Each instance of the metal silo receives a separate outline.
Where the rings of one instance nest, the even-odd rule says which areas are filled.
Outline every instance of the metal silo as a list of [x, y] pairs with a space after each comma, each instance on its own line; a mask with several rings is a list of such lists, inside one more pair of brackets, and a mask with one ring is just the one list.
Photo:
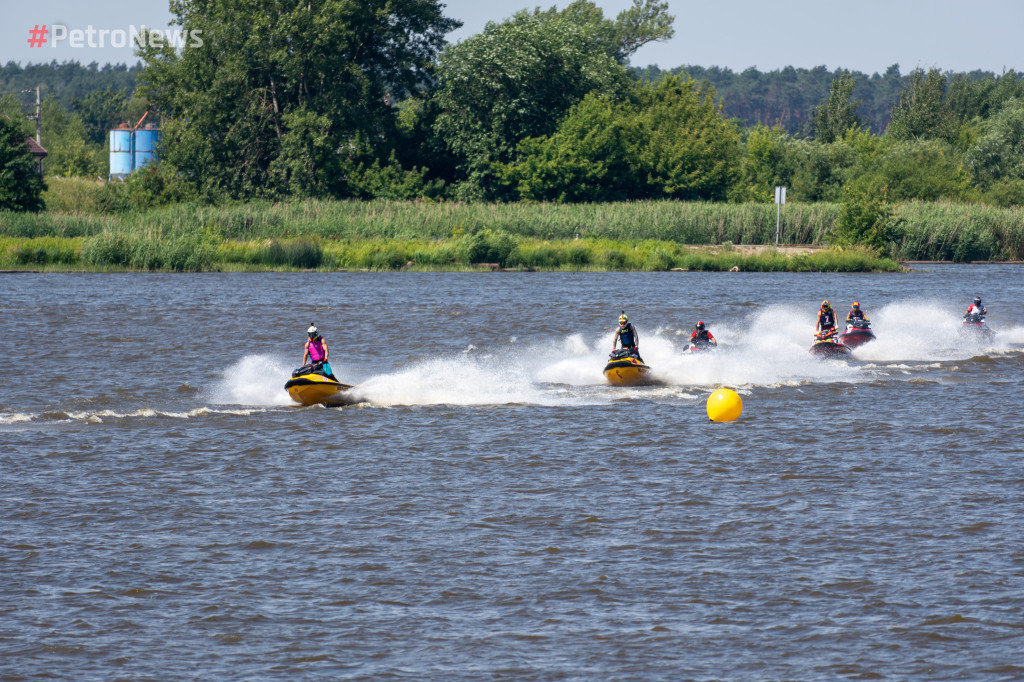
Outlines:
[[133, 131], [129, 129], [110, 130], [110, 179], [124, 179], [133, 171], [133, 151], [132, 147]]
[[156, 158], [156, 150], [159, 140], [160, 132], [156, 127], [134, 130], [134, 144], [133, 157], [134, 161], [133, 170], [138, 169]]

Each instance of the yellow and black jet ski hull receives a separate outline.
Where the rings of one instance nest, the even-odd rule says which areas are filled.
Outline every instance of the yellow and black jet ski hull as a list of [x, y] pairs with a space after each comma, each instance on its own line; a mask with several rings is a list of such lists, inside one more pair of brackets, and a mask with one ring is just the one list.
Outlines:
[[630, 386], [643, 384], [649, 381], [647, 376], [651, 367], [631, 357], [609, 361], [603, 371], [608, 382], [617, 386]]
[[293, 400], [304, 405], [323, 404], [341, 404], [345, 402], [340, 394], [353, 387], [333, 380], [319, 374], [304, 374], [290, 379], [285, 385], [285, 388]]

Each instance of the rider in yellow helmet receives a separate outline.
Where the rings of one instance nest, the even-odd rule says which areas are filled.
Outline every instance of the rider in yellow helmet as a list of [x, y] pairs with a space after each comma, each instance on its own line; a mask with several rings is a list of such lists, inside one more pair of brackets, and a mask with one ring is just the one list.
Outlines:
[[628, 316], [623, 311], [618, 319], [619, 325], [613, 339], [613, 353], [615, 352], [617, 344], [621, 343], [623, 349], [630, 350], [635, 357], [641, 362], [643, 362], [639, 355], [638, 346], [639, 336], [633, 324], [629, 322]]
[[816, 321], [815, 334], [818, 338], [825, 339], [835, 336], [837, 332], [836, 325], [836, 315], [830, 305], [828, 300], [824, 300], [818, 312]]

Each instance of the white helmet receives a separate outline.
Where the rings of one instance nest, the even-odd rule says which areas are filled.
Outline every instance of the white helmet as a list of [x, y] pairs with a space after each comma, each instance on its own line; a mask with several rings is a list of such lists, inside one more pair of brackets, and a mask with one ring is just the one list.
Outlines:
[[311, 325], [307, 330], [307, 334], [314, 336], [318, 335], [319, 331], [318, 329], [315, 325]]

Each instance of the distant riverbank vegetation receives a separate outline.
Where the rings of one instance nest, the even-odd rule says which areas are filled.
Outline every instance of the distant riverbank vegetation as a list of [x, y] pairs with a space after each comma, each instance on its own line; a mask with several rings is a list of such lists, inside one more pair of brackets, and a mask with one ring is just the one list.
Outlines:
[[[389, 22], [376, 21], [382, 1], [309, 3], [256, 0], [244, 7], [183, 0], [172, 8], [183, 31], [201, 31], [215, 47], [140, 47], [141, 67], [95, 69], [74, 64], [0, 68], [0, 232], [8, 265], [175, 270], [274, 268], [367, 269], [472, 267], [471, 242], [510, 245], [500, 267], [620, 269], [769, 269], [824, 270], [865, 267], [857, 258], [872, 256], [875, 270], [897, 260], [1022, 260], [1024, 251], [1024, 78], [1014, 72], [957, 74], [930, 69], [901, 74], [896, 64], [880, 76], [820, 69], [736, 74], [712, 67], [634, 68], [628, 60], [642, 46], [674, 35], [666, 1], [639, 0], [612, 20], [590, 0], [514, 14], [453, 45], [443, 37], [459, 25], [439, 0], [389, 2]], [[106, 182], [109, 129], [144, 116], [162, 129], [159, 159], [122, 182]], [[44, 184], [31, 176], [34, 163], [21, 139], [34, 132], [15, 91], [49, 79], [64, 86], [43, 93]], [[715, 251], [699, 264], [690, 245], [771, 245], [775, 239], [777, 185], [787, 187], [780, 242], [831, 247], [805, 257]]]
[[219, 240], [206, 233], [191, 233], [160, 239], [134, 233], [103, 233], [90, 237], [0, 238], [0, 268], [53, 271], [242, 271], [246, 272], [311, 270], [406, 271], [607, 271], [612, 270], [657, 271], [677, 270], [753, 272], [892, 272], [901, 270], [897, 263], [863, 247], [823, 249], [792, 253], [771, 248], [748, 251], [728, 243], [714, 247], [688, 247], [665, 240], [622, 241], [597, 238], [560, 240], [519, 237], [487, 230], [473, 235], [462, 235], [447, 239], [358, 238], [323, 241], [310, 238], [246, 240]]

